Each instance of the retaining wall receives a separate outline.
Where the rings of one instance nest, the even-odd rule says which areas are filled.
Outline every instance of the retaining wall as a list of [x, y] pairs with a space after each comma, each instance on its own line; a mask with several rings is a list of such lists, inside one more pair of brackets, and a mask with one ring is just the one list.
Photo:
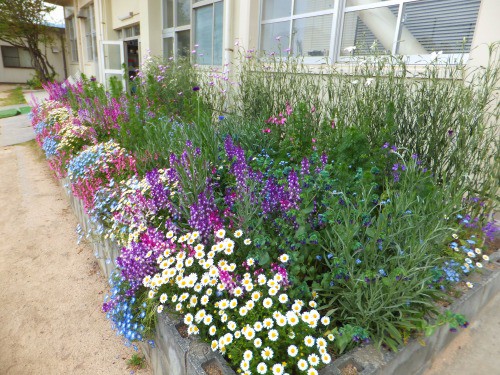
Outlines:
[[[209, 375], [236, 375], [220, 354], [212, 351], [209, 345], [195, 338], [183, 338], [177, 328], [181, 323], [181, 319], [173, 319], [165, 312], [159, 315], [154, 341], [154, 347], [144, 342], [138, 344], [151, 366], [154, 375], [170, 374], [175, 375], [206, 375], [205, 369], [210, 368]], [[450, 332], [448, 326], [442, 326], [433, 335], [425, 339], [425, 347], [414, 339], [397, 353], [377, 349], [370, 345], [355, 349], [334, 361], [320, 371], [320, 375], [341, 375], [344, 368], [348, 366], [355, 366], [360, 375], [420, 375], [431, 365], [432, 361], [458, 334]], [[500, 261], [500, 249], [490, 257], [492, 266], [489, 270], [485, 268], [471, 276], [474, 287], [465, 293], [449, 307], [452, 311], [466, 315], [469, 320], [473, 320], [493, 296], [500, 292], [500, 268], [497, 261]], [[108, 240], [91, 240], [91, 245], [102, 272], [108, 278], [115, 268], [120, 249], [116, 243]], [[83, 208], [82, 202], [72, 194], [68, 179], [62, 179], [61, 183], [83, 230], [87, 233], [90, 228], [90, 220]]]

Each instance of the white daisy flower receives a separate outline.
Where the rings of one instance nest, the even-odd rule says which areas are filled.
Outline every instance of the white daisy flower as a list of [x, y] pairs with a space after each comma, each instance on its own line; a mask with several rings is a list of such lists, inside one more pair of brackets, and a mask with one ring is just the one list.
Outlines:
[[209, 329], [209, 335], [213, 336], [215, 335], [217, 330], [215, 326], [213, 324]]
[[261, 355], [264, 360], [269, 360], [273, 358], [274, 351], [269, 347], [265, 347], [261, 352]]
[[323, 355], [322, 353], [321, 359], [324, 364], [329, 364], [331, 361], [331, 357], [328, 353], [324, 353]]
[[219, 239], [223, 239], [225, 237], [226, 231], [223, 229], [221, 229], [216, 232], [216, 237], [221, 238]]
[[303, 359], [300, 359], [297, 363], [297, 368], [298, 366], [299, 370], [304, 371], [309, 367], [308, 362]]
[[315, 354], [313, 353], [308, 356], [308, 361], [311, 366], [314, 367], [318, 366], [320, 362], [320, 358]]
[[274, 364], [272, 367], [272, 371], [273, 375], [283, 375], [284, 372], [284, 368], [282, 364]]
[[286, 254], [282, 254], [279, 258], [279, 260], [283, 263], [284, 263], [288, 262], [289, 258], [290, 257]]
[[272, 307], [273, 303], [271, 298], [268, 297], [263, 300], [263, 306], [268, 309], [271, 307]]
[[241, 306], [243, 307], [240, 307], [239, 312], [240, 316], [246, 316], [247, 312], [248, 314], [248, 310], [245, 306]]
[[276, 329], [272, 329], [268, 332], [268, 336], [271, 341], [277, 341], [279, 337], [279, 334], [277, 330]]
[[274, 322], [271, 318], [267, 318], [265, 319], [264, 319], [263, 323], [265, 328], [269, 330], [270, 329], [274, 326]]
[[245, 361], [250, 362], [253, 357], [253, 355], [252, 351], [248, 350], [247, 350], [243, 353], [243, 357]]
[[260, 374], [266, 374], [267, 372], [267, 366], [264, 362], [260, 362], [257, 366], [257, 372]]
[[319, 348], [323, 348], [327, 346], [327, 343], [325, 339], [323, 338], [318, 338], [316, 341], [316, 343]]
[[308, 347], [312, 347], [314, 345], [315, 341], [315, 339], [311, 336], [309, 335], [304, 338], [304, 344]]
[[249, 362], [244, 360], [240, 363], [240, 367], [243, 371], [247, 371], [249, 368]]
[[296, 357], [298, 353], [298, 348], [294, 345], [290, 345], [287, 350], [288, 355], [292, 357]]
[[278, 298], [280, 303], [284, 303], [283, 304], [288, 302], [289, 298], [288, 299], [288, 295], [284, 294], [280, 294], [279, 298]]

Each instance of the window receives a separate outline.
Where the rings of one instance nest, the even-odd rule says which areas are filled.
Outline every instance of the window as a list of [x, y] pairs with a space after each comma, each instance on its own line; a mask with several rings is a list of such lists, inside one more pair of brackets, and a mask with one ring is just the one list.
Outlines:
[[3, 67], [16, 68], [34, 68], [30, 53], [29, 53], [28, 49], [21, 48], [8, 46], [1, 46], [1, 50], [3, 62]]
[[191, 12], [191, 0], [163, 0], [163, 33], [164, 57], [176, 57], [178, 56], [185, 57], [189, 56], [190, 48]]
[[[204, 65], [221, 65], [223, 53], [222, 43], [223, 23], [223, 0], [163, 0], [163, 44], [165, 57], [189, 56], [192, 49], [191, 38], [193, 38], [193, 44], [197, 45], [196, 63]], [[193, 36], [190, 34], [193, 28]]]
[[[480, 0], [407, 0], [391, 1], [387, 4], [380, 0], [365, 1], [360, 6], [361, 0], [347, 0], [344, 18], [344, 23], [342, 35], [341, 56], [351, 53], [358, 55], [364, 55], [369, 54], [376, 50], [380, 53], [390, 53], [410, 56], [408, 60], [413, 63], [434, 52], [442, 51], [444, 59], [460, 56], [469, 52], [479, 9]], [[350, 46], [357, 46], [356, 50], [344, 50]]]
[[140, 35], [140, 25], [132, 25], [134, 26], [125, 27], [121, 29], [117, 30], [119, 38], [120, 39], [130, 39], [128, 38], [137, 39]]
[[336, 0], [264, 0], [262, 8], [261, 37], [261, 49], [272, 54], [285, 54], [289, 53], [306, 57], [310, 61], [323, 59], [329, 55], [331, 47], [332, 30]]
[[313, 62], [312, 56], [327, 56], [332, 60], [349, 58], [353, 55], [388, 54], [388, 53], [406, 55], [409, 62], [427, 61], [433, 52], [442, 51], [442, 57], [451, 62], [469, 52], [476, 23], [479, 7], [481, 0], [263, 0], [261, 12], [260, 48], [268, 53], [290, 53], [303, 56], [307, 62]]
[[85, 21], [85, 34], [87, 54], [87, 61], [97, 61], [97, 51], [96, 32], [95, 23], [94, 8], [94, 4], [88, 6]]
[[70, 51], [71, 59], [74, 63], [78, 61], [78, 53], [77, 42], [75, 26], [75, 19], [76, 18], [72, 17], [67, 19], [66, 20], [66, 26], [68, 34], [68, 38], [70, 47]]
[[203, 65], [222, 65], [223, 53], [222, 43], [223, 25], [223, 1], [219, 1], [211, 4], [195, 8], [195, 20], [194, 41], [197, 46], [196, 63]]

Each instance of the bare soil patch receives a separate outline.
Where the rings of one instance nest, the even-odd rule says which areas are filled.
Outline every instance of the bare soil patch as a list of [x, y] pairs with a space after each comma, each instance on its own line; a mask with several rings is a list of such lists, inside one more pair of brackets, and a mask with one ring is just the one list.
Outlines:
[[[39, 150], [28, 144], [0, 148], [0, 345], [0, 375], [47, 374], [130, 374], [131, 370], [127, 368], [127, 361], [134, 352], [131, 348], [127, 348], [111, 329], [110, 324], [100, 309], [104, 296], [108, 291], [107, 281], [98, 270], [91, 248], [84, 244], [78, 245], [75, 230], [77, 222], [62, 189], [44, 161]], [[151, 374], [150, 369], [141, 369], [136, 374]]]

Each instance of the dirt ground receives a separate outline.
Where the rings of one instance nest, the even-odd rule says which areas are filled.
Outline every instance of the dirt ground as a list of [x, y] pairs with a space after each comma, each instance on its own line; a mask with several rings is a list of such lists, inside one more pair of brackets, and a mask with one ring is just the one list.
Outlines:
[[0, 368], [1, 375], [47, 374], [151, 374], [149, 369], [137, 371], [127, 368], [127, 360], [135, 353], [131, 348], [127, 348], [111, 329], [110, 324], [100, 309], [103, 298], [108, 291], [107, 282], [101, 275], [89, 245], [77, 245], [76, 220], [61, 188], [44, 161], [41, 153], [32, 143], [0, 148]]

